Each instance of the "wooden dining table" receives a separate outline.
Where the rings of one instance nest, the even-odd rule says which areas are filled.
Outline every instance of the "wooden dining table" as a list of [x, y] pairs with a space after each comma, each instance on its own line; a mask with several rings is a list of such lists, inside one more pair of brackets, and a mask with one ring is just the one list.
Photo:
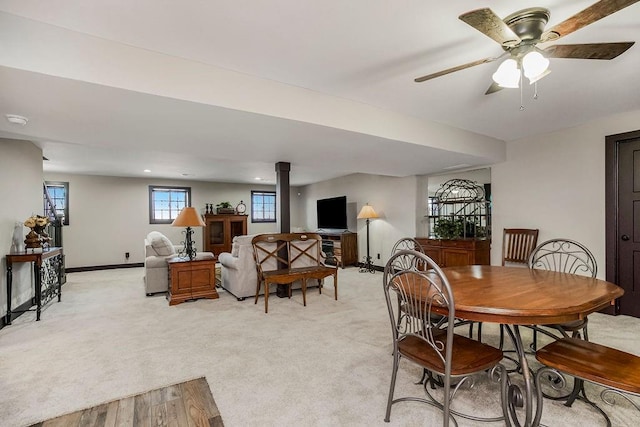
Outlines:
[[[546, 325], [570, 322], [586, 318], [589, 314], [614, 304], [615, 299], [623, 296], [623, 289], [612, 283], [590, 277], [558, 272], [517, 267], [478, 265], [451, 267], [442, 269], [452, 287], [455, 304], [455, 316], [465, 320], [503, 324], [513, 340], [524, 383], [524, 391], [515, 384], [511, 386], [508, 402], [503, 402], [504, 417], [516, 425], [532, 426], [534, 421], [533, 403], [536, 396], [536, 415], [542, 411], [542, 402], [535, 393], [533, 377], [529, 368], [519, 329], [523, 325]], [[523, 422], [518, 420], [515, 408], [523, 406], [525, 417]]]

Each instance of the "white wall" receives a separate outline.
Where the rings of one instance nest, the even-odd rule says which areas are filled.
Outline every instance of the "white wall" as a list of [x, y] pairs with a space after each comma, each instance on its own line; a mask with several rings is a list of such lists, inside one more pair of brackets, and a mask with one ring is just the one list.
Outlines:
[[[69, 209], [70, 225], [63, 228], [63, 240], [67, 268], [133, 263], [140, 263], [144, 261], [144, 237], [152, 230], [162, 231], [176, 245], [184, 239], [183, 229], [163, 224], [149, 224], [149, 185], [191, 186], [192, 205], [204, 213], [206, 203], [216, 204], [227, 200], [235, 207], [242, 199], [247, 206], [249, 215], [251, 206], [251, 190], [275, 191], [275, 187], [267, 185], [252, 185], [176, 180], [147, 179], [47, 173], [44, 179], [54, 181], [69, 181]], [[252, 223], [249, 216], [248, 223], [248, 234], [277, 231], [275, 223]], [[198, 251], [203, 249], [202, 228], [195, 228], [194, 239]], [[292, 196], [292, 211], [297, 211], [296, 198]], [[127, 262], [125, 252], [131, 253]], [[292, 194], [296, 193], [297, 189], [292, 189]]]
[[482, 168], [480, 169], [476, 169], [443, 174], [428, 176], [428, 188], [429, 196], [433, 196], [440, 187], [446, 182], [452, 179], [465, 179], [477, 182], [479, 185], [483, 186], [484, 184], [491, 183], [491, 168]]
[[[376, 175], [355, 174], [306, 186], [299, 189], [305, 208], [306, 222], [302, 227], [309, 231], [317, 230], [316, 203], [317, 199], [347, 195], [347, 203], [356, 203], [357, 214], [364, 205], [369, 203], [381, 218], [370, 221], [370, 253], [376, 266], [384, 266], [394, 243], [402, 237], [414, 237], [416, 232], [415, 228], [416, 220], [416, 197], [418, 185], [418, 179], [414, 176], [403, 178], [388, 177]], [[366, 255], [366, 220], [357, 220], [356, 230], [351, 230], [358, 232], [358, 244], [359, 258], [361, 262]], [[381, 258], [377, 259], [379, 253]]]
[[605, 136], [612, 135], [640, 129], [640, 110], [634, 112], [618, 115], [579, 126], [536, 137], [519, 140], [507, 144], [507, 161], [492, 166], [493, 225], [492, 264], [499, 264], [501, 259], [502, 235], [503, 228], [540, 228], [539, 242], [553, 238], [566, 237], [582, 242], [594, 253], [599, 268], [598, 277], [605, 278]]
[[[23, 222], [34, 213], [41, 213], [43, 208], [42, 183], [42, 150], [31, 143], [27, 141], [4, 139], [0, 138], [0, 181], [3, 183], [0, 187], [0, 242], [2, 259], [1, 263], [0, 286], [0, 315], [6, 314], [6, 262], [4, 254], [9, 253], [11, 245], [15, 222]], [[12, 309], [30, 299], [32, 295], [32, 269], [30, 263], [19, 263], [13, 265], [12, 296]], [[25, 236], [29, 230], [25, 226], [23, 230]]]

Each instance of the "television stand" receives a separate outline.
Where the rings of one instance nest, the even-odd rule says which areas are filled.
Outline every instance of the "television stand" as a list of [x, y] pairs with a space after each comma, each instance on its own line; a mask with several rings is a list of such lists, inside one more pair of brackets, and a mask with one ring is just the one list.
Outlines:
[[353, 233], [348, 231], [342, 232], [332, 232], [317, 230], [322, 239], [322, 249], [327, 255], [327, 264], [332, 264], [343, 268], [349, 265], [358, 265], [358, 259], [357, 233]]

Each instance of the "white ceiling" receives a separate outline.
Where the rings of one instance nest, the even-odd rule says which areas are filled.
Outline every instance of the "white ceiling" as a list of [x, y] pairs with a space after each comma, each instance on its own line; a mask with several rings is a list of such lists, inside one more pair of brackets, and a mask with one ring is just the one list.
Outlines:
[[[488, 6], [502, 17], [525, 7], [546, 7], [552, 12], [548, 28], [589, 6], [595, 1], [494, 1], [484, 5], [471, 0], [449, 2], [369, 0], [273, 1], [65, 0], [0, 0], [0, 12], [9, 51], [17, 46], [46, 46], [45, 55], [24, 47], [21, 58], [0, 56], [0, 114], [26, 115], [31, 121], [23, 127], [0, 120], [0, 137], [31, 139], [44, 149], [46, 171], [142, 177], [144, 168], [152, 169], [150, 176], [214, 181], [251, 182], [258, 175], [273, 183], [275, 162], [292, 162], [291, 184], [302, 185], [352, 173], [375, 173], [396, 176], [437, 173], [457, 165], [482, 166], [500, 160], [499, 153], [482, 154], [448, 141], [436, 141], [441, 134], [430, 136], [393, 137], [412, 126], [438, 123], [505, 141], [549, 132], [619, 113], [640, 109], [640, 44], [612, 61], [551, 59], [552, 73], [538, 84], [539, 99], [533, 101], [530, 87], [524, 88], [524, 111], [520, 111], [520, 91], [511, 89], [484, 96], [498, 63], [485, 64], [422, 83], [413, 83], [416, 77], [486, 57], [499, 56], [501, 46], [456, 18], [466, 11]], [[203, 78], [196, 70], [213, 65], [217, 73], [236, 72], [254, 80], [237, 91], [255, 92], [257, 108], [206, 101], [208, 85], [189, 99], [148, 88], [165, 77], [163, 68], [143, 81], [113, 75], [139, 60], [138, 69], [152, 66], [151, 54], [181, 61], [185, 85]], [[562, 44], [640, 40], [640, 5], [635, 4], [561, 39]], [[332, 125], [275, 112], [293, 90], [337, 105], [334, 111], [314, 111], [301, 102], [299, 115], [334, 115]], [[364, 108], [375, 108], [384, 119], [385, 132], [367, 132], [345, 123], [358, 121]], [[104, 46], [94, 57], [85, 54], [68, 64], [57, 64], [58, 52], [80, 50], [88, 43]], [[132, 51], [131, 61], [119, 60], [114, 45]], [[116, 62], [107, 74], [97, 57]], [[256, 87], [277, 84], [267, 97]], [[108, 78], [121, 78], [122, 84], [107, 84]], [[61, 37], [47, 36], [58, 31]]]

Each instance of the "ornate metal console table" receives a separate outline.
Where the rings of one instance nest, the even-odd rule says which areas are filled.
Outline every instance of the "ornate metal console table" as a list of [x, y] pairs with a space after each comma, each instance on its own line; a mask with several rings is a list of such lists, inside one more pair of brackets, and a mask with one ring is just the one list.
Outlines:
[[12, 272], [14, 263], [20, 263], [29, 262], [33, 264], [34, 284], [35, 295], [32, 299], [31, 304], [36, 306], [36, 320], [40, 321], [41, 307], [49, 302], [57, 295], [59, 302], [61, 298], [63, 251], [61, 247], [53, 247], [46, 249], [35, 249], [24, 252], [16, 253], [10, 253], [6, 255], [7, 295], [7, 303], [6, 324], [10, 326], [12, 315], [11, 307], [12, 289], [12, 282], [13, 276]]

